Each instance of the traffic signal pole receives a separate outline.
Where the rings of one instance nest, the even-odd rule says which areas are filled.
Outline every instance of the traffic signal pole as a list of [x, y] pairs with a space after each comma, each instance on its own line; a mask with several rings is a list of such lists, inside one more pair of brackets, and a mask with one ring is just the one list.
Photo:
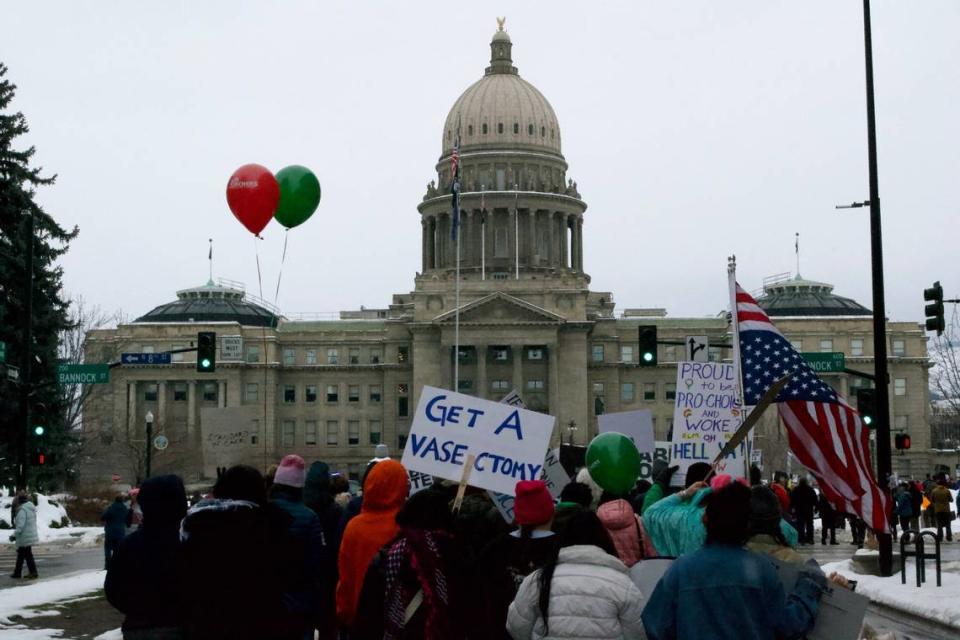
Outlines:
[[20, 400], [23, 423], [17, 439], [17, 466], [16, 489], [25, 491], [27, 482], [27, 448], [30, 436], [32, 417], [30, 398], [32, 388], [32, 376], [33, 342], [32, 331], [33, 287], [34, 225], [34, 215], [32, 211], [25, 214], [26, 249], [25, 254], [25, 277], [23, 343], [21, 354]]
[[[869, 192], [872, 270], [873, 321], [877, 427], [876, 431], [878, 483], [886, 495], [890, 497], [889, 479], [892, 469], [890, 434], [889, 385], [887, 354], [880, 201], [878, 183], [876, 130], [873, 73], [871, 18], [869, 0], [863, 0], [868, 151], [869, 177]], [[882, 577], [893, 575], [892, 534], [877, 532], [879, 547], [879, 566]]]

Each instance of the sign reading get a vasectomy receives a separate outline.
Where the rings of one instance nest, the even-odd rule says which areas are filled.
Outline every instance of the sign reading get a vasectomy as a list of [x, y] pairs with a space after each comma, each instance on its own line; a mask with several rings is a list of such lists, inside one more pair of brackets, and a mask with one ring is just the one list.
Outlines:
[[407, 469], [460, 482], [469, 456], [475, 456], [468, 480], [470, 485], [513, 496], [517, 481], [539, 479], [544, 465], [544, 453], [548, 448], [555, 421], [554, 417], [513, 406], [481, 399], [447, 390], [425, 386], [422, 391], [401, 462]]

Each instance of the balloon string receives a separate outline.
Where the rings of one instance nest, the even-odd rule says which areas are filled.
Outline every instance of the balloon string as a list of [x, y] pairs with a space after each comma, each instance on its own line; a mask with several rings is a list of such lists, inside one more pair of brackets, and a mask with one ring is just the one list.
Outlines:
[[283, 250], [280, 267], [278, 274], [278, 278], [276, 287], [274, 305], [276, 306], [277, 304], [283, 268], [287, 251], [287, 243], [288, 239], [289, 229], [285, 230]]
[[260, 263], [259, 258], [259, 252], [257, 242], [259, 238], [255, 235], [254, 237], [256, 262], [258, 279], [259, 296], [263, 300], [262, 280]]
[[[268, 412], [267, 395], [269, 360], [267, 356], [267, 342], [266, 325], [261, 325], [261, 346], [264, 358], [264, 363], [263, 372], [264, 376], [263, 385], [263, 411], [261, 424], [263, 428], [262, 436], [263, 452], [263, 470], [265, 474], [268, 467], [268, 450], [267, 446], [268, 440], [267, 436], [268, 432], [267, 416]], [[259, 297], [261, 301], [263, 299], [262, 280], [261, 270], [259, 258], [259, 248], [257, 241], [261, 239], [258, 235], [254, 235], [255, 253], [258, 279]], [[275, 328], [272, 322], [270, 327]], [[257, 437], [261, 437], [260, 432]]]

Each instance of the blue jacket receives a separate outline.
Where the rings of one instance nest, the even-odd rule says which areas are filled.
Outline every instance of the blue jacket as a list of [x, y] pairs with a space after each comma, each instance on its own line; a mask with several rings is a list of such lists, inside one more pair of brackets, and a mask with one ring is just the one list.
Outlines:
[[676, 560], [657, 585], [644, 610], [642, 618], [649, 640], [772, 640], [776, 638], [796, 639], [813, 628], [818, 612], [821, 589], [817, 582], [826, 579], [802, 572], [794, 591], [788, 597], [773, 565], [767, 558], [738, 547], [711, 544]]
[[[661, 556], [676, 557], [698, 550], [705, 544], [706, 531], [702, 521], [703, 512], [705, 507], [702, 503], [712, 490], [706, 487], [701, 489], [688, 501], [682, 500], [679, 494], [674, 494], [656, 502], [647, 508], [642, 517], [644, 527], [654, 547]], [[789, 545], [794, 548], [798, 542], [797, 530], [781, 519], [780, 529]]]
[[912, 502], [910, 494], [906, 491], [903, 491], [897, 495], [894, 512], [897, 517], [913, 517]]
[[281, 560], [284, 564], [284, 604], [287, 611], [315, 621], [321, 610], [321, 603], [327, 599], [335, 587], [336, 559], [327, 543], [319, 517], [292, 493], [285, 490], [282, 485], [274, 485], [271, 503], [285, 511], [293, 518], [287, 533], [285, 555]]
[[122, 502], [115, 501], [101, 514], [101, 519], [104, 523], [104, 531], [107, 542], [122, 540], [126, 534], [126, 527], [129, 510]]

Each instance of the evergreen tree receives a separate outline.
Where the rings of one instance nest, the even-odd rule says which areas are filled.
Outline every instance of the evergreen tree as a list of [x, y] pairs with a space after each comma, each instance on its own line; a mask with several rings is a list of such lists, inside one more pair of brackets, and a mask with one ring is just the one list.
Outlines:
[[[64, 420], [68, 400], [56, 383], [59, 335], [68, 325], [68, 304], [62, 295], [62, 269], [56, 263], [78, 231], [64, 229], [34, 201], [37, 187], [53, 184], [56, 176], [43, 176], [42, 168], [30, 166], [35, 148], [18, 149], [18, 139], [29, 131], [23, 113], [10, 111], [16, 88], [6, 77], [7, 67], [0, 62], [0, 341], [6, 342], [6, 363], [22, 368], [19, 383], [0, 379], [0, 484], [12, 487], [19, 459], [18, 446], [27, 437], [27, 452], [35, 450], [37, 438], [31, 427], [28, 434], [26, 412], [28, 404], [32, 415], [31, 424], [43, 424], [45, 452], [57, 459], [55, 464], [29, 470], [31, 486], [49, 487], [61, 481], [69, 464], [69, 452], [72, 436]], [[24, 342], [27, 319], [26, 297], [29, 274], [26, 263], [28, 217], [33, 217], [32, 312], [32, 345], [28, 349]], [[29, 379], [24, 374], [29, 367]]]

